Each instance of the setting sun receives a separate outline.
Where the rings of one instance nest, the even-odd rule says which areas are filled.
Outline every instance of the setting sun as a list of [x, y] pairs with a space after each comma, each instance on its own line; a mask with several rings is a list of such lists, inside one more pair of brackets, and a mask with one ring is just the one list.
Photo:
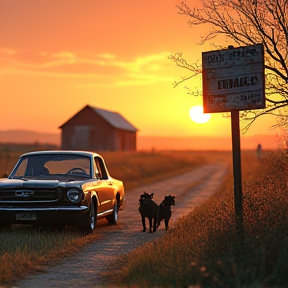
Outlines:
[[[210, 43], [198, 45], [204, 35], [209, 34], [209, 25], [193, 29], [188, 25], [184, 15], [180, 17], [174, 0], [118, 1], [108, 1], [26, 0], [15, 0], [11, 1], [0, 1], [0, 83], [1, 91], [0, 122], [0, 143], [46, 143], [60, 145], [62, 140], [60, 126], [88, 105], [120, 114], [130, 123], [137, 128], [137, 149], [141, 150], [160, 149], [215, 149], [215, 142], [219, 141], [219, 149], [231, 149], [231, 119], [222, 113], [203, 114], [202, 107], [203, 78], [201, 73], [191, 80], [188, 72], [179, 67], [170, 56], [183, 54], [183, 59], [189, 59], [189, 64], [202, 65], [202, 53], [214, 50]], [[278, 122], [273, 115], [262, 115], [245, 134], [245, 138], [258, 136], [254, 142], [247, 139], [247, 149], [262, 144], [265, 149], [274, 149], [276, 138], [282, 133], [269, 128]], [[227, 44], [226, 37], [220, 37], [218, 44], [224, 48]], [[83, 126], [79, 131], [90, 131], [89, 127]], [[201, 0], [194, 0], [195, 7], [201, 4]], [[269, 147], [265, 146], [267, 142], [266, 135], [270, 137]], [[223, 142], [226, 136], [227, 144]]]
[[203, 111], [203, 107], [201, 106], [195, 106], [191, 108], [189, 112], [190, 117], [194, 122], [199, 123], [206, 123], [211, 118], [211, 114], [204, 114]]

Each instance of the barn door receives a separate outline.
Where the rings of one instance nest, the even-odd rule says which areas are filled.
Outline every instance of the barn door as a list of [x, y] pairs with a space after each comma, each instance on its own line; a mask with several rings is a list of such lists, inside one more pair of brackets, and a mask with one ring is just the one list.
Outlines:
[[82, 126], [76, 126], [74, 127], [73, 144], [73, 149], [82, 150], [89, 150], [90, 144], [90, 131], [91, 127], [89, 126], [84, 125]]

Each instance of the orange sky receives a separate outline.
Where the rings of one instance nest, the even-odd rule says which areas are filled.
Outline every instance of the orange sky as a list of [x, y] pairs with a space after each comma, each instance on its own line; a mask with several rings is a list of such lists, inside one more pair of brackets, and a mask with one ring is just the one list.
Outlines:
[[[56, 133], [61, 133], [57, 128], [87, 104], [109, 110], [119, 112], [140, 130], [138, 135], [149, 136], [164, 136], [187, 137], [196, 135], [217, 136], [229, 136], [231, 127], [229, 118], [224, 118], [221, 113], [213, 114], [209, 122], [202, 124], [194, 123], [189, 116], [189, 111], [192, 106], [202, 104], [202, 97], [194, 97], [186, 94], [185, 85], [201, 88], [201, 79], [196, 79], [174, 89], [172, 83], [188, 75], [186, 71], [176, 66], [168, 57], [172, 52], [183, 52], [186, 59], [193, 61], [201, 61], [201, 52], [213, 50], [210, 46], [199, 46], [200, 36], [205, 36], [205, 31], [199, 27], [188, 28], [186, 16], [177, 14], [177, 0], [147, 0], [143, 1], [127, 0], [9, 0], [0, 2], [0, 130], [23, 129]], [[266, 117], [253, 125], [247, 135], [276, 134], [269, 128], [274, 119]], [[229, 43], [224, 42], [220, 44], [227, 47]]]

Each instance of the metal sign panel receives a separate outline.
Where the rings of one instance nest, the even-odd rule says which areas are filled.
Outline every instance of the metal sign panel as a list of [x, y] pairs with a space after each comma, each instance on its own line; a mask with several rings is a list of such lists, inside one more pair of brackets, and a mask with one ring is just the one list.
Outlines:
[[265, 86], [264, 63], [264, 53], [263, 44], [257, 44], [236, 48], [226, 49], [207, 52], [202, 52], [202, 59], [203, 103], [204, 113], [230, 112], [233, 110], [248, 110], [265, 108]]

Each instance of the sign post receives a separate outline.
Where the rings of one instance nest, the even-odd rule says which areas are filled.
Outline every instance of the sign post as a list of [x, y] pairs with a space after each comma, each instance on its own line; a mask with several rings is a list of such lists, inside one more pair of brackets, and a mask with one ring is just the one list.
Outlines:
[[240, 244], [244, 242], [243, 207], [241, 164], [240, 131], [239, 118], [239, 111], [265, 108], [265, 87], [264, 64], [264, 51], [263, 44], [257, 44], [236, 48], [230, 46], [226, 49], [202, 53], [202, 59], [203, 103], [204, 113], [208, 113], [231, 112], [231, 125], [232, 139], [233, 161], [234, 187], [234, 192], [235, 222], [237, 237]]
[[243, 244], [244, 238], [243, 212], [242, 182], [241, 165], [241, 158], [240, 137], [239, 110], [231, 110], [231, 126], [232, 142], [233, 164], [234, 186], [234, 196], [235, 218], [236, 230], [238, 241]]

